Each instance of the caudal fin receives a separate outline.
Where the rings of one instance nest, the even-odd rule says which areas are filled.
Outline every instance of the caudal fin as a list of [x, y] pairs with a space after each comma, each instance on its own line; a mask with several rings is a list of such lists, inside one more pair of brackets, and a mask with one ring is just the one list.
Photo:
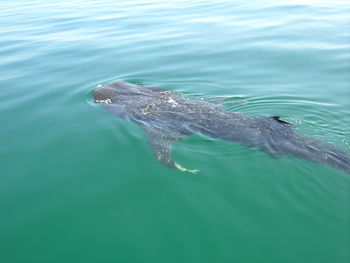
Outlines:
[[350, 155], [347, 153], [342, 151], [331, 145], [316, 139], [312, 137], [294, 133], [287, 142], [281, 144], [282, 152], [286, 154], [314, 162], [328, 165], [336, 169], [341, 170], [349, 174], [350, 174]]

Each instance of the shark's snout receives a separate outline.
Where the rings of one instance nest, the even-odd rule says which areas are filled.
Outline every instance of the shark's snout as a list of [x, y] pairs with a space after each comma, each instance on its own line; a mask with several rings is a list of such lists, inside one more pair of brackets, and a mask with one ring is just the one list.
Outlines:
[[112, 90], [109, 89], [104, 86], [100, 86], [100, 84], [95, 90], [93, 94], [94, 101], [97, 103], [100, 103], [105, 102], [110, 103], [112, 98], [113, 94]]
[[98, 85], [93, 94], [94, 101], [97, 103], [110, 103], [115, 102], [115, 100], [119, 97], [124, 96], [128, 97], [129, 96], [144, 95], [144, 94], [137, 85], [121, 81], [117, 81], [106, 85]]

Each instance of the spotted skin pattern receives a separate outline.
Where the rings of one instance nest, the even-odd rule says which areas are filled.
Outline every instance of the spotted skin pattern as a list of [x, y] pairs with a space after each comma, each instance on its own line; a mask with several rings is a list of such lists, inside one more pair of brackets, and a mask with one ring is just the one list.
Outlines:
[[275, 159], [285, 155], [292, 156], [314, 162], [325, 164], [350, 174], [350, 159], [349, 154], [342, 151], [331, 145], [309, 136], [296, 133], [292, 124], [282, 120], [278, 116], [264, 117], [251, 117], [228, 111], [202, 99], [190, 99], [178, 93], [150, 86], [139, 85], [121, 81], [117, 81], [106, 85], [99, 85], [94, 92], [94, 101], [99, 103], [107, 110], [118, 117], [129, 120], [139, 125], [147, 134], [150, 145], [157, 160], [165, 166], [196, 174], [197, 170], [190, 170], [183, 167], [174, 161], [171, 154], [172, 146], [175, 141], [183, 140], [185, 136], [198, 133], [227, 141], [236, 142], [246, 146], [255, 148], [268, 154]]

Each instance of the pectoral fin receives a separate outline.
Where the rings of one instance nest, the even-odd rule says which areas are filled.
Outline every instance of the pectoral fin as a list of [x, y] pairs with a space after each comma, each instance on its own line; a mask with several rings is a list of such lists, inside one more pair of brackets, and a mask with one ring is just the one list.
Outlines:
[[177, 163], [172, 159], [172, 146], [175, 141], [182, 140], [182, 136], [178, 133], [165, 130], [156, 128], [148, 127], [143, 127], [148, 137], [150, 145], [156, 158], [161, 164], [166, 166], [170, 168], [175, 168], [181, 171], [195, 173], [199, 170], [190, 170], [183, 167]]

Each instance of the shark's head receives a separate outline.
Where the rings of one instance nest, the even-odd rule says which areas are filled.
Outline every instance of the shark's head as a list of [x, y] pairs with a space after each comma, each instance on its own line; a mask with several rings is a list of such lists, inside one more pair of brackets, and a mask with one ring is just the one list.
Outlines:
[[126, 82], [120, 81], [116, 81], [118, 82], [113, 82], [107, 85], [99, 85], [95, 91], [94, 92], [93, 96], [96, 103], [119, 104], [123, 105], [126, 100], [130, 100], [130, 96], [142, 96], [146, 94], [141, 90], [143, 86], [136, 85]]

